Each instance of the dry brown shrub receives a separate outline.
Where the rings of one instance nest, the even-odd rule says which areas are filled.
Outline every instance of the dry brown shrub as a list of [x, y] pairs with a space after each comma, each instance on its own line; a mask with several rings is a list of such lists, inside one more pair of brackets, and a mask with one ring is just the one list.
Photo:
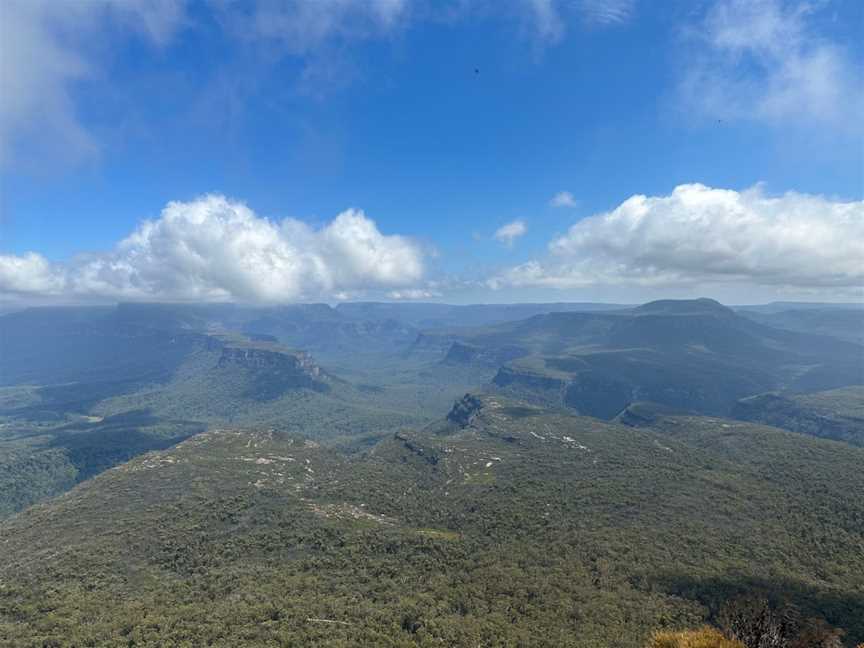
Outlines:
[[678, 632], [661, 631], [654, 634], [645, 648], [745, 648], [742, 643], [725, 638], [718, 630], [708, 627], [698, 629]]

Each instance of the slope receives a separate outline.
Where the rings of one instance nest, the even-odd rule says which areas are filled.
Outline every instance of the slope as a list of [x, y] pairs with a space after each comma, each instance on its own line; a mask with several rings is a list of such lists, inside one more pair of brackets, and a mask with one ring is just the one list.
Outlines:
[[808, 394], [784, 394], [770, 393], [749, 397], [738, 402], [732, 411], [733, 418], [761, 423], [811, 435], [842, 441], [864, 447], [864, 386], [859, 385], [844, 388]]
[[839, 339], [773, 328], [752, 321], [709, 299], [652, 302], [631, 310], [608, 313], [556, 313], [484, 328], [428, 332], [420, 336], [415, 346], [429, 354], [436, 349], [445, 365], [502, 366], [491, 385], [506, 394], [540, 403], [570, 407], [584, 414], [610, 419], [630, 403], [647, 400], [715, 415], [727, 415], [738, 399], [772, 390], [815, 391], [864, 382], [864, 347]]
[[90, 480], [59, 499], [32, 508], [0, 524], [0, 640], [19, 646], [199, 645], [554, 646], [640, 646], [653, 628], [694, 626], [711, 615], [719, 599], [745, 589], [787, 599], [849, 631], [851, 640], [863, 637], [864, 503], [848, 495], [864, 488], [860, 467], [864, 451], [744, 423], [718, 449], [705, 436], [636, 429], [490, 397], [466, 396], [444, 421], [421, 430], [400, 432], [353, 460], [293, 436], [265, 430], [207, 432], [163, 452], [148, 454]]

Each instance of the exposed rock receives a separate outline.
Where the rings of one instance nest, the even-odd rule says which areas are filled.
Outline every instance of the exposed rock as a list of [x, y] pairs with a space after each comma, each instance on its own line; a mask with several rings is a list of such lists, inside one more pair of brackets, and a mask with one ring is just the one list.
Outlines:
[[476, 415], [479, 413], [483, 406], [483, 401], [475, 395], [470, 394], [466, 394], [456, 402], [447, 416], [447, 420], [452, 423], [461, 427], [465, 427], [469, 425]]

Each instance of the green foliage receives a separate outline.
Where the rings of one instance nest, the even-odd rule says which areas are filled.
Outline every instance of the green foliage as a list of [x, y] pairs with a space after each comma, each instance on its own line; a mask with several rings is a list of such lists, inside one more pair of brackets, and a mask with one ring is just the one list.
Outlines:
[[62, 498], [32, 508], [0, 524], [0, 641], [16, 646], [71, 645], [272, 646], [643, 646], [653, 630], [691, 628], [717, 617], [724, 602], [744, 591], [795, 603], [804, 616], [822, 616], [857, 640], [864, 636], [864, 555], [864, 503], [847, 495], [864, 489], [860, 450], [744, 423], [715, 445], [693, 422], [694, 433], [629, 428], [485, 397], [465, 402], [460, 419], [389, 437], [364, 454], [349, 456], [284, 433], [259, 429], [201, 433], [164, 452], [149, 453], [85, 482]]
[[827, 391], [805, 394], [779, 394], [771, 393], [754, 396], [739, 401], [733, 411], [734, 416], [741, 419], [771, 425], [814, 436], [842, 441], [864, 447], [864, 386], [857, 385]]
[[65, 453], [59, 449], [46, 449], [38, 451], [17, 448], [4, 450], [0, 456], [0, 519], [22, 509], [37, 501], [56, 495], [72, 487], [78, 480], [78, 472]]
[[0, 427], [0, 519], [34, 503], [63, 492], [80, 482], [147, 451], [166, 448], [181, 440], [204, 430], [205, 426], [197, 422], [160, 420], [143, 411], [132, 411], [106, 418], [56, 413], [59, 421], [38, 422], [9, 418]]
[[[0, 517], [21, 511], [0, 523], [0, 646], [528, 646], [637, 648], [659, 627], [658, 645], [708, 647], [717, 633], [676, 631], [728, 618], [727, 602], [743, 595], [767, 601], [767, 611], [793, 604], [801, 619], [824, 618], [826, 623], [796, 624], [797, 640], [828, 648], [841, 628], [851, 642], [864, 638], [864, 501], [849, 494], [864, 492], [864, 450], [741, 421], [686, 415], [650, 406], [630, 406], [614, 425], [489, 395], [463, 398], [445, 421], [430, 424], [465, 390], [488, 381], [505, 360], [513, 380], [498, 390], [610, 418], [638, 396], [716, 413], [736, 399], [790, 378], [819, 383], [837, 358], [858, 346], [770, 329], [741, 319], [715, 302], [660, 303], [618, 314], [559, 313], [477, 329], [425, 334], [413, 345], [416, 323], [455, 314], [417, 304], [409, 323], [363, 320], [357, 313], [391, 308], [357, 304], [341, 313], [322, 304], [259, 310], [225, 306], [128, 305], [114, 309], [74, 309], [65, 320], [29, 312], [0, 320], [7, 382], [34, 381], [0, 389]], [[795, 397], [796, 405], [827, 417], [861, 418], [857, 391]], [[274, 340], [316, 348], [321, 370]], [[477, 324], [488, 324], [489, 311], [470, 315]], [[77, 485], [63, 497], [32, 505]]]

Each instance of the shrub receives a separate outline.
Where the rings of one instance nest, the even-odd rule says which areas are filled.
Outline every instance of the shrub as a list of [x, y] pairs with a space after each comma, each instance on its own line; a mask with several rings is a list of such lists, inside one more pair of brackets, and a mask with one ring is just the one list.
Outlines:
[[743, 644], [737, 641], [728, 639], [716, 629], [706, 627], [701, 629], [678, 632], [657, 632], [653, 635], [646, 648], [744, 648]]

